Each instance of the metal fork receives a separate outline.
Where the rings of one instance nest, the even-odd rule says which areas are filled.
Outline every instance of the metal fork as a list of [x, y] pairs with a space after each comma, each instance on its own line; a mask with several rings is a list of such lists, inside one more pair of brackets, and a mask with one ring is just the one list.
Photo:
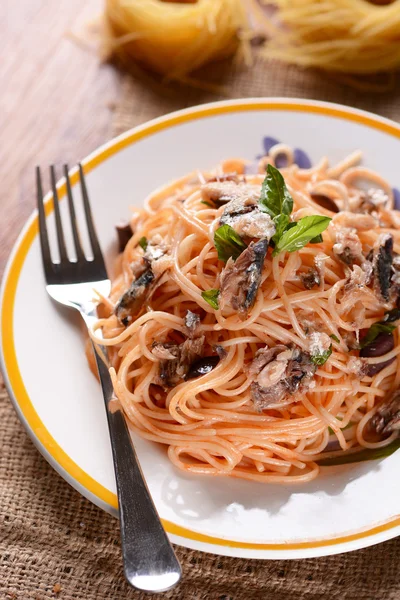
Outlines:
[[[143, 476], [122, 411], [110, 409], [110, 402], [115, 398], [107, 364], [107, 347], [93, 344], [105, 405], [111, 441], [118, 495], [122, 550], [125, 576], [129, 583], [137, 589], [154, 592], [166, 591], [177, 584], [181, 576], [181, 568], [159, 518]], [[93, 299], [93, 289], [107, 298], [111, 287], [94, 225], [82, 166], [79, 165], [80, 183], [87, 229], [94, 259], [88, 260], [82, 248], [68, 168], [65, 164], [64, 171], [72, 232], [77, 260], [72, 260], [68, 257], [56, 183], [55, 168], [51, 166], [50, 171], [59, 255], [59, 262], [53, 262], [51, 255], [43, 199], [42, 181], [40, 167], [36, 169], [38, 210], [41, 249], [47, 292], [58, 303], [78, 310], [89, 329], [97, 319], [96, 305]]]

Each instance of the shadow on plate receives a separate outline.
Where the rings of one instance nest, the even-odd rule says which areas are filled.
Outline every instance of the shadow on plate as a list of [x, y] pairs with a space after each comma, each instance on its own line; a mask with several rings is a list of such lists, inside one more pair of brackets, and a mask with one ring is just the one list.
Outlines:
[[[214, 485], [210, 485], [210, 479], [205, 476], [192, 475], [180, 472], [176, 476], [165, 478], [161, 492], [163, 501], [170, 506], [176, 515], [182, 518], [200, 522], [224, 511], [235, 512], [258, 510], [264, 511], [271, 516], [282, 511], [295, 495], [311, 495], [322, 499], [327, 496], [340, 496], [349, 484], [380, 468], [380, 461], [349, 465], [321, 468], [320, 474], [314, 481], [300, 485], [284, 485], [268, 484], [224, 477], [213, 478]], [[180, 486], [180, 479], [184, 485]]]

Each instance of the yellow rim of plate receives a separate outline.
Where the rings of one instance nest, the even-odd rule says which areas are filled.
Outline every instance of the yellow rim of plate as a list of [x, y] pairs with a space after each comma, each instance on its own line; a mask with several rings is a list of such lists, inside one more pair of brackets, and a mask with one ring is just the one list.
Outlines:
[[[4, 281], [1, 326], [4, 365], [15, 402], [36, 439], [63, 471], [89, 493], [115, 509], [118, 507], [116, 495], [103, 486], [84, 471], [64, 452], [43, 424], [28, 395], [18, 365], [15, 347], [13, 326], [15, 298], [20, 274], [30, 248], [38, 232], [38, 220], [35, 216], [19, 240]], [[120, 151], [142, 139], [158, 132], [186, 122], [222, 114], [262, 110], [277, 110], [318, 114], [355, 122], [381, 131], [400, 139], [400, 127], [365, 114], [331, 105], [285, 101], [257, 101], [223, 103], [190, 109], [150, 123], [116, 139], [100, 149], [84, 162], [84, 169], [87, 173]], [[283, 551], [319, 548], [338, 545], [377, 535], [400, 525], [400, 515], [386, 522], [365, 530], [338, 537], [293, 543], [248, 543], [205, 535], [180, 526], [164, 519], [164, 526], [168, 533], [185, 539], [216, 546], [257, 550]], [[65, 185], [59, 185], [59, 198], [65, 197]], [[48, 202], [45, 209], [48, 215], [52, 210], [52, 203]], [[78, 180], [78, 173], [74, 173], [71, 179], [74, 185]]]

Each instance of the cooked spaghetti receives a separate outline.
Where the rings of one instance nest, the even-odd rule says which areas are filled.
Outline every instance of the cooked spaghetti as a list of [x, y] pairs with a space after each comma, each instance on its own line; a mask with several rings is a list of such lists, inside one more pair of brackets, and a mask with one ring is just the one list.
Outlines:
[[[132, 428], [143, 438], [166, 445], [169, 458], [176, 467], [194, 474], [231, 476], [264, 482], [307, 482], [318, 476], [320, 459], [390, 445], [397, 435], [400, 424], [399, 364], [400, 348], [397, 325], [400, 282], [400, 213], [394, 209], [394, 194], [388, 182], [371, 170], [358, 166], [362, 153], [356, 152], [333, 167], [325, 157], [315, 167], [304, 169], [293, 163], [293, 149], [279, 143], [254, 167], [242, 159], [227, 160], [211, 172], [194, 172], [150, 194], [142, 209], [135, 209], [129, 225], [119, 228], [121, 247], [110, 299], [102, 298], [100, 316], [92, 335], [108, 347], [115, 394]], [[273, 165], [287, 163], [279, 170]]]

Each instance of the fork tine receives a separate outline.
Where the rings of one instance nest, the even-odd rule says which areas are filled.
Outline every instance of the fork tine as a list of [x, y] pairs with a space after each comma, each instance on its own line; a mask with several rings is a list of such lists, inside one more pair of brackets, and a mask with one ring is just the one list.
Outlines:
[[90, 241], [93, 253], [94, 259], [95, 260], [104, 264], [103, 258], [93, 221], [89, 199], [84, 176], [83, 168], [80, 162], [79, 164], [80, 179], [81, 185], [82, 195], [87, 225]]
[[79, 261], [86, 260], [82, 247], [78, 228], [77, 224], [75, 208], [74, 203], [71, 186], [69, 174], [68, 165], [64, 165], [64, 173], [66, 181], [66, 185], [68, 201], [70, 216], [71, 226], [73, 235], [74, 243], [77, 259]]
[[50, 168], [51, 176], [51, 181], [53, 196], [53, 201], [55, 216], [57, 237], [59, 250], [60, 260], [61, 264], [62, 263], [68, 262], [68, 257], [65, 242], [64, 235], [60, 213], [59, 204], [58, 194], [56, 186], [56, 182], [55, 169], [52, 164]]
[[36, 169], [37, 197], [37, 205], [39, 224], [39, 232], [43, 266], [47, 278], [52, 273], [52, 262], [49, 243], [43, 199], [43, 194], [42, 181], [40, 168], [38, 165]]

